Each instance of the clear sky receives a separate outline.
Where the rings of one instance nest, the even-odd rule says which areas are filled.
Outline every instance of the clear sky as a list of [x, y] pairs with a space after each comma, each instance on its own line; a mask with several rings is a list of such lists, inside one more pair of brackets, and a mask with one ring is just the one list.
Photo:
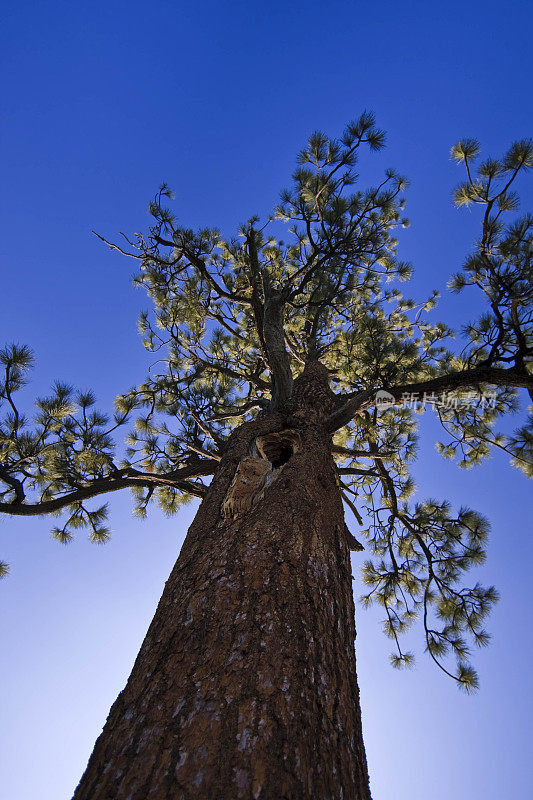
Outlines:
[[[477, 235], [478, 215], [451, 207], [451, 190], [462, 176], [449, 159], [449, 147], [462, 136], [475, 136], [496, 156], [515, 139], [531, 135], [531, 6], [529, 2], [484, 0], [435, 2], [207, 2], [21, 2], [3, 5], [0, 29], [0, 56], [2, 80], [0, 259], [1, 266], [0, 341], [26, 342], [36, 350], [37, 366], [28, 395], [45, 392], [55, 377], [97, 391], [102, 408], [110, 409], [113, 397], [144, 377], [146, 358], [136, 334], [136, 317], [149, 303], [129, 282], [134, 266], [91, 237], [92, 228], [109, 237], [147, 227], [147, 203], [163, 179], [176, 190], [176, 215], [188, 226], [218, 226], [228, 234], [254, 213], [267, 214], [290, 177], [295, 155], [313, 129], [340, 135], [345, 122], [369, 107], [388, 133], [388, 148], [362, 163], [363, 175], [376, 180], [387, 165], [409, 176], [408, 211], [412, 224], [401, 239], [403, 257], [412, 261], [417, 271], [411, 292], [417, 297], [444, 286]], [[82, 534], [67, 548], [49, 538], [50, 520], [0, 520], [0, 557], [13, 565], [11, 575], [0, 584], [1, 796], [7, 800], [62, 800], [70, 797], [112, 703], [125, 682], [191, 517], [192, 506], [170, 520], [154, 513], [146, 523], [132, 520], [128, 495], [111, 498], [113, 538], [104, 548], [89, 544]], [[467, 698], [428, 661], [415, 634], [419, 666], [401, 674], [388, 667], [389, 643], [380, 632], [379, 615], [358, 609], [358, 656], [365, 736], [375, 800], [498, 800], [530, 797], [531, 669], [531, 485], [499, 455], [479, 470], [465, 473], [435, 455], [431, 437], [436, 429], [428, 411], [423, 420], [422, 455], [416, 470], [420, 496], [442, 496], [485, 512], [494, 524], [488, 562], [478, 573], [484, 584], [495, 583], [503, 596], [490, 621], [493, 645], [477, 655], [482, 690]], [[471, 300], [445, 297], [435, 315], [459, 327], [470, 318]], [[524, 179], [519, 187], [531, 207], [532, 183]]]

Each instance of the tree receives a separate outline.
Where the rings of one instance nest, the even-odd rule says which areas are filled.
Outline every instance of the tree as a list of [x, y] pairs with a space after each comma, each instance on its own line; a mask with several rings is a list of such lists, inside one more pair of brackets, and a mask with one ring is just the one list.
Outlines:
[[[533, 165], [532, 142], [515, 142], [501, 160], [488, 159], [473, 171], [480, 147], [473, 139], [458, 143], [451, 154], [467, 171], [454, 197], [458, 205], [481, 205], [481, 237], [450, 285], [453, 292], [477, 286], [486, 306], [480, 317], [466, 327], [463, 349], [452, 348], [450, 328], [425, 319], [437, 301], [437, 292], [420, 304], [404, 298], [396, 284], [409, 278], [412, 268], [398, 258], [395, 231], [402, 224], [406, 181], [390, 169], [376, 187], [353, 191], [358, 150], [382, 148], [385, 136], [366, 112], [337, 141], [315, 132], [300, 155], [291, 187], [267, 222], [252, 217], [231, 240], [212, 228], [195, 232], [181, 227], [164, 204], [171, 191], [163, 185], [149, 207], [154, 221], [148, 232], [109, 246], [139, 261], [138, 283], [155, 303], [154, 315], [143, 314], [139, 322], [146, 348], [156, 354], [153, 371], [144, 383], [117, 397], [114, 421], [94, 410], [95, 397], [57, 383], [51, 396], [37, 401], [38, 416], [29, 424], [15, 401], [33, 357], [28, 347], [12, 345], [0, 353], [5, 370], [1, 396], [7, 411], [1, 425], [0, 512], [25, 516], [67, 513], [51, 535], [65, 543], [84, 525], [95, 542], [107, 540], [107, 506], [92, 506], [92, 498], [128, 487], [134, 493], [136, 513], [143, 517], [154, 500], [169, 514], [193, 496], [202, 500], [125, 688], [116, 701], [75, 794], [76, 800], [167, 798], [369, 798], [354, 657], [355, 629], [349, 551], [366, 549], [364, 603], [381, 603], [395, 667], [411, 664], [413, 656], [402, 648], [401, 634], [420, 617], [428, 655], [466, 691], [478, 686], [468, 648], [489, 642], [483, 623], [497, 596], [494, 587], [463, 586], [464, 572], [484, 559], [488, 524], [479, 513], [440, 500], [410, 501], [414, 488], [408, 468], [416, 453], [416, 406], [432, 405], [445, 431], [439, 450], [466, 468], [483, 460], [494, 447], [507, 451], [514, 465], [533, 475], [533, 417], [511, 437], [495, 431], [496, 422], [518, 407], [523, 389], [533, 398], [531, 217], [513, 218], [518, 201], [511, 188], [519, 174]], [[363, 546], [346, 527], [343, 500], [360, 524]], [[127, 448], [117, 453], [111, 434], [127, 425]]]

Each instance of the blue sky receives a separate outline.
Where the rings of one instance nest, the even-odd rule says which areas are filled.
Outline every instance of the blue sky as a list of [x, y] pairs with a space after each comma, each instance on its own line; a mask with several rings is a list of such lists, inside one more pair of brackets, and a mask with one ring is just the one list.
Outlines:
[[[38, 360], [28, 397], [45, 392], [55, 377], [97, 391], [101, 407], [110, 409], [114, 396], [142, 378], [147, 362], [136, 332], [136, 317], [149, 303], [131, 284], [132, 264], [109, 251], [89, 233], [92, 228], [109, 237], [147, 227], [147, 203], [163, 179], [175, 189], [177, 217], [188, 226], [217, 226], [228, 234], [253, 213], [267, 214], [290, 177], [296, 153], [316, 127], [337, 136], [347, 121], [369, 107], [389, 134], [387, 150], [362, 161], [361, 172], [371, 182], [391, 165], [411, 179], [407, 209], [412, 225], [401, 237], [402, 255], [417, 268], [411, 294], [419, 297], [446, 284], [477, 236], [477, 214], [452, 208], [451, 191], [462, 175], [449, 159], [449, 149], [461, 136], [478, 136], [487, 152], [498, 154], [515, 139], [531, 135], [531, 14], [528, 2], [329, 2], [154, 2], [62, 3], [13, 3], [2, 11], [0, 54], [2, 81], [0, 260], [1, 271], [0, 340], [26, 342], [34, 348]], [[2, 791], [7, 800], [53, 800], [70, 797], [113, 700], [123, 686], [192, 515], [192, 506], [169, 521], [156, 513], [145, 523], [132, 519], [128, 495], [111, 498], [113, 538], [104, 548], [89, 544], [82, 535], [66, 548], [49, 538], [50, 520], [0, 520], [0, 557], [12, 564], [12, 573], [1, 585], [0, 650]], [[441, 496], [483, 511], [493, 522], [489, 558], [478, 577], [499, 587], [502, 598], [489, 624], [494, 644], [477, 655], [482, 690], [474, 697], [463, 696], [421, 653], [415, 670], [399, 673], [388, 666], [389, 643], [380, 632], [379, 613], [357, 610], [359, 679], [374, 800], [443, 800], [450, 797], [490, 800], [526, 797], [532, 779], [527, 773], [531, 709], [530, 636], [531, 485], [498, 455], [479, 470], [463, 473], [433, 452], [435, 425], [428, 412], [424, 418], [420, 461], [415, 471], [421, 496]], [[460, 328], [473, 309], [467, 294], [461, 298], [445, 296], [435, 315]], [[520, 183], [525, 209], [532, 200], [531, 180]]]

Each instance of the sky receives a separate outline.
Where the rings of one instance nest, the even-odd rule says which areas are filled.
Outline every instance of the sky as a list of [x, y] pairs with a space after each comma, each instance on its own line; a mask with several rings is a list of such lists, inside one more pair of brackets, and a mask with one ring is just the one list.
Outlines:
[[[462, 176], [449, 157], [450, 148], [461, 136], [479, 137], [486, 154], [499, 155], [513, 140], [531, 135], [531, 12], [529, 2], [337, 2], [164, 2], [21, 2], [0, 11], [1, 128], [0, 223], [0, 342], [28, 343], [36, 353], [36, 366], [26, 399], [45, 393], [55, 378], [97, 391], [100, 408], [111, 410], [114, 396], [142, 380], [147, 363], [136, 329], [137, 315], [150, 304], [130, 283], [134, 264], [107, 249], [90, 231], [109, 237], [147, 229], [147, 204], [163, 179], [175, 190], [174, 213], [185, 226], [218, 227], [228, 235], [253, 214], [267, 215], [289, 181], [298, 151], [315, 128], [340, 136], [347, 121], [370, 108], [389, 136], [386, 150], [363, 160], [360, 174], [372, 184], [391, 165], [410, 178], [407, 211], [412, 226], [401, 235], [401, 256], [416, 266], [411, 295], [422, 298], [437, 287], [444, 296], [434, 315], [459, 329], [470, 318], [472, 299], [447, 295], [445, 286], [478, 235], [477, 213], [452, 208], [450, 193]], [[169, 520], [155, 511], [145, 523], [132, 518], [129, 496], [111, 497], [112, 541], [104, 546], [89, 544], [83, 532], [66, 548], [50, 538], [51, 520], [0, 519], [0, 558], [11, 563], [11, 573], [0, 585], [0, 795], [7, 800], [58, 800], [71, 797], [115, 696], [123, 687], [195, 508], [194, 503]], [[498, 800], [530, 795], [531, 662], [531, 484], [499, 455], [474, 471], [463, 472], [434, 453], [435, 423], [428, 411], [422, 420], [421, 456], [415, 471], [420, 497], [442, 497], [481, 510], [493, 522], [488, 561], [478, 572], [480, 581], [498, 586], [502, 597], [489, 623], [494, 643], [476, 655], [482, 685], [476, 696], [465, 696], [430, 663], [415, 632], [416, 668], [397, 673], [388, 664], [389, 643], [380, 631], [380, 613], [357, 608], [357, 651], [365, 736], [374, 800]], [[526, 176], [518, 187], [531, 208], [532, 185]]]

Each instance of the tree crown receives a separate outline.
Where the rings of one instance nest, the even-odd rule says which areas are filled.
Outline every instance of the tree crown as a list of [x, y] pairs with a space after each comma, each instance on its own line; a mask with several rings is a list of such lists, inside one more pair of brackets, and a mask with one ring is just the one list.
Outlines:
[[[481, 236], [450, 285], [453, 292], [476, 286], [486, 304], [480, 317], [466, 326], [462, 350], [453, 345], [449, 326], [426, 318], [437, 302], [438, 292], [418, 304], [404, 297], [397, 284], [410, 278], [411, 266], [399, 259], [396, 232], [403, 224], [406, 180], [390, 169], [376, 186], [360, 190], [355, 169], [361, 149], [381, 150], [385, 136], [366, 112], [336, 140], [316, 131], [300, 154], [292, 183], [267, 221], [252, 216], [231, 239], [212, 228], [195, 231], [180, 226], [165, 204], [172, 193], [163, 184], [149, 208], [153, 221], [147, 233], [127, 238], [125, 246], [103, 241], [139, 262], [135, 281], [153, 301], [153, 313], [142, 313], [139, 324], [145, 347], [157, 357], [146, 381], [117, 397], [114, 419], [94, 410], [95, 396], [58, 383], [50, 396], [36, 401], [37, 413], [31, 422], [19, 409], [15, 399], [33, 359], [27, 346], [8, 346], [0, 352], [4, 373], [0, 394], [6, 413], [0, 425], [0, 512], [19, 515], [66, 514], [66, 521], [51, 534], [66, 544], [78, 527], [87, 526], [95, 543], [107, 540], [107, 505], [92, 507], [89, 501], [98, 495], [130, 487], [140, 516], [154, 498], [168, 514], [193, 496], [202, 497], [234, 427], [264, 412], [290, 413], [293, 382], [310, 362], [320, 361], [328, 370], [336, 394], [337, 408], [322, 424], [330, 435], [343, 498], [363, 529], [371, 556], [364, 564], [365, 603], [380, 602], [386, 614], [385, 631], [397, 645], [392, 660], [397, 667], [412, 662], [412, 654], [402, 651], [399, 636], [417, 616], [422, 616], [427, 652], [466, 689], [477, 686], [477, 676], [468, 661], [468, 638], [482, 646], [489, 640], [482, 623], [497, 594], [493, 587], [460, 588], [462, 573], [484, 560], [488, 524], [479, 514], [435, 500], [410, 502], [414, 487], [408, 468], [416, 453], [416, 399], [434, 406], [445, 432], [437, 447], [445, 457], [460, 457], [459, 466], [470, 467], [487, 457], [493, 447], [507, 451], [513, 464], [533, 476], [533, 417], [511, 437], [495, 431], [497, 420], [518, 407], [521, 388], [533, 395], [532, 217], [516, 217], [515, 179], [533, 164], [532, 142], [516, 141], [501, 160], [487, 159], [474, 169], [480, 148], [476, 140], [463, 140], [452, 148], [452, 157], [465, 166], [466, 180], [455, 190], [455, 204], [481, 206]], [[127, 425], [126, 450], [117, 454], [112, 433]], [[454, 654], [458, 665], [452, 674], [444, 658]]]

